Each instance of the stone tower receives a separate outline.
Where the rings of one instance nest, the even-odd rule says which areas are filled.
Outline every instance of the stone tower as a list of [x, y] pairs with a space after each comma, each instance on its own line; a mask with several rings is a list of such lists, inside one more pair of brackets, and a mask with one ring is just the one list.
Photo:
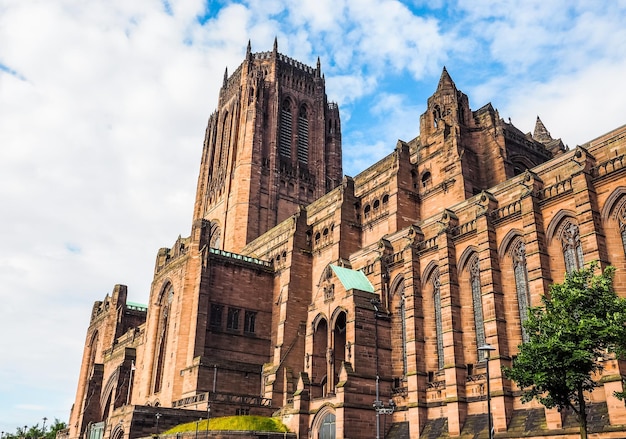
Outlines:
[[211, 246], [238, 252], [248, 243], [293, 214], [302, 206], [310, 203], [338, 185], [342, 178], [341, 155], [341, 131], [338, 105], [327, 101], [319, 59], [315, 69], [278, 53], [276, 40], [272, 52], [252, 53], [249, 43], [245, 60], [231, 76], [225, 73], [217, 110], [210, 116], [206, 132], [194, 211], [194, 221], [202, 219], [211, 221]]

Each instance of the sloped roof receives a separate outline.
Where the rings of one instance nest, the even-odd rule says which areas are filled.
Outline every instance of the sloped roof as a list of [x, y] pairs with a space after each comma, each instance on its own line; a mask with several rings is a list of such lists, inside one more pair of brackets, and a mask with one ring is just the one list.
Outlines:
[[352, 289], [356, 289], [367, 292], [374, 293], [375, 291], [373, 285], [369, 281], [363, 272], [349, 269], [333, 265], [329, 265], [342, 284], [346, 291]]

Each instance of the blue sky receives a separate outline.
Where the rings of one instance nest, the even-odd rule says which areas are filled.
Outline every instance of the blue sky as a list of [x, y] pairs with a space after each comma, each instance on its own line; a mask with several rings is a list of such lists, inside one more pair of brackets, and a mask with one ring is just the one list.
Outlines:
[[444, 64], [475, 110], [489, 102], [524, 132], [532, 131], [538, 114], [552, 134], [573, 147], [626, 123], [626, 26], [626, 0], [513, 0], [400, 1], [388, 0], [252, 0], [248, 1], [128, 0], [0, 0], [0, 205], [2, 209], [0, 283], [0, 430], [14, 432], [17, 426], [40, 424], [43, 417], [67, 420], [74, 397], [85, 334], [93, 301], [103, 299], [118, 282], [129, 286], [129, 300], [146, 303], [157, 249], [171, 246], [178, 235], [188, 236], [205, 125], [215, 106], [225, 67], [232, 71], [241, 63], [249, 39], [255, 52], [270, 50], [276, 35], [280, 52], [314, 67], [319, 55], [329, 98], [341, 106], [345, 173], [353, 176], [393, 150], [398, 139], [410, 140], [418, 134], [419, 117], [436, 86]]

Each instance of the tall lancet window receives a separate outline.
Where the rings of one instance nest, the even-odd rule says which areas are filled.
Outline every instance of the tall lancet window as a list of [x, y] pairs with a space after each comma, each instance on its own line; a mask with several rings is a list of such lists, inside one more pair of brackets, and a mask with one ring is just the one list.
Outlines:
[[408, 366], [407, 345], [406, 347], [407, 341], [406, 318], [406, 300], [403, 289], [402, 290], [400, 300], [401, 333], [402, 339], [402, 350], [403, 372], [403, 376], [406, 376], [408, 372]]
[[406, 377], [408, 369], [407, 342], [406, 304], [405, 289], [404, 279], [400, 279], [394, 282], [394, 286], [392, 288], [392, 299], [396, 304], [396, 296], [399, 301], [399, 306], [396, 308], [398, 311], [399, 322], [398, 321], [394, 319], [396, 325], [399, 323], [400, 328], [402, 362], [402, 375]]
[[437, 271], [432, 275], [433, 294], [435, 313], [436, 339], [437, 346], [438, 366], [439, 369], [443, 369], [444, 365], [444, 355], [443, 332], [441, 302], [440, 281], [439, 272]]
[[224, 118], [222, 128], [222, 140], [220, 150], [220, 157], [218, 165], [222, 174], [227, 164], [231, 132], [230, 132], [232, 116], [229, 112], [226, 112]]
[[306, 164], [308, 163], [309, 129], [309, 125], [307, 113], [304, 105], [300, 110], [298, 118], [298, 136], [297, 153], [299, 162]]
[[291, 104], [289, 100], [284, 100], [280, 115], [279, 147], [279, 152], [281, 156], [289, 158], [291, 157], [292, 127], [292, 121]]
[[626, 254], [626, 209], [623, 204], [622, 207], [617, 216], [620, 227], [620, 231], [622, 243], [625, 254]]
[[583, 268], [584, 263], [582, 246], [580, 240], [579, 229], [577, 225], [566, 220], [561, 229], [560, 237], [565, 263], [566, 272], [568, 273]]
[[530, 294], [528, 284], [528, 276], [526, 260], [525, 244], [521, 239], [517, 239], [515, 243], [513, 244], [510, 252], [513, 263], [515, 281], [520, 319], [522, 326], [522, 341], [527, 342], [529, 338], [526, 330], [523, 325], [528, 317], [528, 311], [530, 304]]
[[622, 222], [620, 224], [620, 228], [622, 243], [625, 254], [626, 254], [626, 224]]
[[[470, 281], [472, 293], [473, 310], [474, 316], [476, 340], [476, 346], [479, 347], [485, 345], [486, 341], [485, 335], [483, 314], [482, 297], [480, 282], [480, 271], [478, 258], [475, 254], [469, 263]], [[478, 357], [481, 358], [480, 351]]]
[[160, 303], [161, 307], [157, 331], [157, 352], [154, 387], [154, 393], [160, 392], [162, 386], [165, 355], [171, 310], [171, 305], [173, 300], [174, 292], [173, 287], [169, 285], [162, 296]]

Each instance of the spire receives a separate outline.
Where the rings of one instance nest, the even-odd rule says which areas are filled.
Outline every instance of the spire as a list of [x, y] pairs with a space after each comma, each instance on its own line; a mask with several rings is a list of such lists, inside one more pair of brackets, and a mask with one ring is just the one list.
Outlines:
[[539, 117], [537, 115], [536, 123], [533, 135], [533, 139], [542, 143], [548, 141], [553, 140], [549, 132]]
[[251, 53], [251, 42], [249, 38], [246, 52], [246, 56], [249, 57], [250, 57]]
[[278, 48], [277, 39], [276, 35], [274, 40], [273, 47], [273, 53], [276, 54], [277, 54]]
[[228, 77], [228, 69], [226, 66], [225, 70], [223, 83], [225, 84], [223, 85], [226, 85]]
[[317, 58], [316, 75], [316, 77], [320, 78], [321, 68], [321, 64], [319, 56]]
[[443, 90], [441, 89], [445, 88], [451, 88], [456, 89], [455, 83], [454, 82], [450, 76], [445, 66], [444, 65], [443, 70], [438, 84], [437, 91]]

